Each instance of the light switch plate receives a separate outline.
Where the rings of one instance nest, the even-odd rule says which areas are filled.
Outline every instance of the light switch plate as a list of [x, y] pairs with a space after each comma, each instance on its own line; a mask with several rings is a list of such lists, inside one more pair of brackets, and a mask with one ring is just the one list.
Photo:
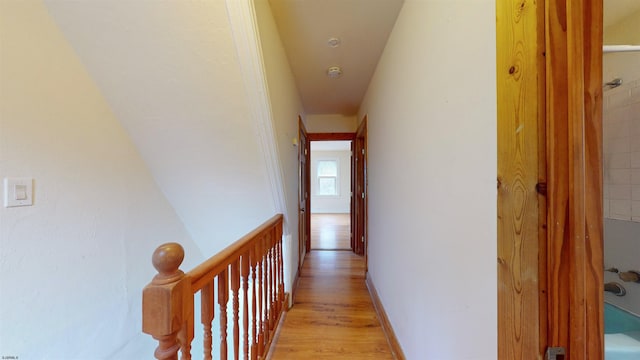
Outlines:
[[4, 207], [8, 207], [29, 206], [33, 205], [33, 178], [4, 178]]

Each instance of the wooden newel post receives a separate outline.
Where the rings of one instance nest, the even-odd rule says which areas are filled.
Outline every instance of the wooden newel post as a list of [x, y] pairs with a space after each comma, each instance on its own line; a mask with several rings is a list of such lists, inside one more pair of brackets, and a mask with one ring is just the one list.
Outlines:
[[159, 344], [154, 354], [158, 360], [177, 360], [180, 347], [178, 340], [178, 334], [184, 322], [183, 315], [183, 302], [185, 291], [190, 291], [188, 280], [179, 268], [184, 258], [184, 250], [180, 244], [174, 243], [167, 243], [158, 247], [153, 254], [152, 262], [158, 273], [148, 285], [143, 289], [142, 320], [142, 330], [157, 340]]

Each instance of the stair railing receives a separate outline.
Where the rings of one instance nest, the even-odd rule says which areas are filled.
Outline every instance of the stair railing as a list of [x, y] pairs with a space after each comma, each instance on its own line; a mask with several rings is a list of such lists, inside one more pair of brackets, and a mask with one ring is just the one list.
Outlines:
[[[168, 360], [177, 360], [180, 351], [182, 360], [191, 360], [191, 344], [194, 338], [194, 302], [196, 294], [200, 292], [201, 318], [204, 332], [203, 337], [204, 359], [213, 359], [213, 342], [212, 323], [217, 314], [220, 329], [219, 359], [227, 360], [229, 351], [227, 342], [228, 328], [232, 328], [233, 359], [255, 360], [264, 358], [267, 353], [281, 315], [288, 302], [288, 295], [284, 293], [284, 282], [282, 236], [283, 216], [279, 213], [231, 245], [185, 274], [179, 269], [184, 257], [184, 249], [177, 242], [160, 245], [153, 254], [152, 261], [158, 273], [143, 291], [143, 332], [151, 335], [159, 344], [154, 354], [157, 359]], [[232, 324], [228, 324], [229, 316]], [[218, 307], [216, 315], [216, 302]]]

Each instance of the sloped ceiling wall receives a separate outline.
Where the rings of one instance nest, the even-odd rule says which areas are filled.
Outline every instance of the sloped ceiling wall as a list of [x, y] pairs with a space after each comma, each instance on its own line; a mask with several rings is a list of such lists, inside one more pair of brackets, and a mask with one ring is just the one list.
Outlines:
[[69, 1], [45, 0], [48, 10], [100, 89], [117, 118], [128, 132], [161, 189], [204, 254], [213, 254], [276, 213], [257, 139], [256, 130], [251, 118], [224, 0], [196, 1]]

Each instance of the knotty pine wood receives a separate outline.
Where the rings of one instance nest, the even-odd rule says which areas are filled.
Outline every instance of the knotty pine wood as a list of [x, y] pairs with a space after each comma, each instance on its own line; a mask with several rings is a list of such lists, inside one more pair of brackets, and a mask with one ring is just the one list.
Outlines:
[[496, 1], [497, 21], [498, 174], [498, 356], [503, 360], [541, 358], [546, 343], [540, 339], [545, 330], [545, 325], [539, 323], [546, 318], [540, 315], [542, 308], [540, 283], [539, 250], [545, 239], [539, 232], [543, 231], [545, 217], [543, 196], [538, 193], [538, 183], [544, 183], [544, 120], [544, 32], [544, 3], [515, 0]]
[[586, 1], [583, 24], [584, 38], [584, 89], [583, 97], [584, 111], [585, 192], [585, 252], [586, 256], [585, 264], [586, 338], [586, 358], [593, 359], [599, 357], [604, 351], [604, 294], [602, 290], [604, 286], [604, 244], [603, 215], [603, 191], [602, 178], [603, 160], [602, 156], [603, 146], [603, 138], [602, 65], [603, 27], [602, 23], [603, 11], [603, 1]]
[[311, 214], [311, 249], [316, 250], [320, 249], [325, 250], [351, 250], [350, 238], [351, 214]]
[[549, 343], [567, 347], [567, 358], [574, 360], [603, 358], [603, 305], [602, 162], [602, 0], [579, 0], [568, 2], [557, 0], [548, 0], [546, 17], [547, 27], [547, 98], [549, 102], [547, 119], [548, 127], [549, 227], [547, 259], [548, 308]]
[[272, 346], [272, 351], [267, 358], [275, 360], [332, 359], [348, 359], [352, 360], [367, 359], [394, 359], [366, 286], [364, 275], [364, 262], [362, 257], [346, 251], [310, 251], [304, 263], [293, 306], [287, 313]]

